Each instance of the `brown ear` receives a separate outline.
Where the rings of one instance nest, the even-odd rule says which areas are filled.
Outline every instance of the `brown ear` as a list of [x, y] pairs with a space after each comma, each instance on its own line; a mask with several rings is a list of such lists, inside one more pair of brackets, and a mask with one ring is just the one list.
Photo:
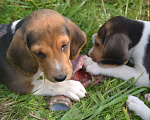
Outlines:
[[26, 42], [24, 41], [26, 41], [26, 37], [23, 37], [26, 35], [23, 35], [22, 31], [19, 29], [18, 29], [15, 34], [11, 43], [7, 51], [7, 53], [6, 57], [9, 62], [14, 66], [20, 70], [23, 74], [27, 76], [31, 76], [35, 74], [36, 73], [38, 69], [38, 65], [35, 59], [32, 55], [30, 51], [27, 46]]
[[103, 51], [102, 60], [98, 62], [100, 66], [105, 67], [113, 67], [122, 65], [127, 63], [129, 59], [129, 46], [131, 42], [131, 41], [128, 37], [127, 35], [121, 34], [116, 34], [112, 36], [107, 39], [106, 40], [103, 47]]
[[70, 60], [72, 60], [76, 58], [76, 56], [77, 58], [79, 54], [81, 49], [84, 45], [87, 39], [85, 33], [74, 23], [69, 20], [68, 19], [69, 23], [70, 31], [71, 35], [71, 39], [70, 54]]

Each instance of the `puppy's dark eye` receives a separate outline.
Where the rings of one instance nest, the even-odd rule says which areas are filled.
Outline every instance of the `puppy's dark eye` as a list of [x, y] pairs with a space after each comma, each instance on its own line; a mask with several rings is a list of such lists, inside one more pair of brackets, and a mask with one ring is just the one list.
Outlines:
[[40, 52], [39, 53], [35, 53], [37, 56], [43, 59], [47, 57], [46, 56], [44, 53]]
[[98, 47], [99, 45], [99, 43], [95, 43], [95, 46]]
[[64, 44], [61, 49], [63, 51], [61, 52], [65, 52], [67, 48], [69, 43], [65, 44]]

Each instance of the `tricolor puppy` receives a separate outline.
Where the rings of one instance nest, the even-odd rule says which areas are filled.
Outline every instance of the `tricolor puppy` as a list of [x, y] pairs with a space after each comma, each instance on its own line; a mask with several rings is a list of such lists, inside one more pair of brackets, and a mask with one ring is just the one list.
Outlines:
[[[127, 80], [132, 77], [135, 77], [135, 79], [139, 78], [135, 85], [137, 86], [141, 86], [150, 87], [150, 22], [146, 21], [141, 21], [133, 20], [120, 16], [118, 16], [111, 19], [104, 24], [98, 31], [95, 39], [93, 48], [89, 51], [89, 56], [92, 58], [87, 58], [85, 65], [86, 71], [94, 75], [102, 74], [107, 76], [111, 76], [117, 78], [119, 78], [123, 80]], [[144, 119], [150, 119], [150, 109], [141, 101], [137, 98], [133, 96], [129, 96], [128, 101], [127, 99], [127, 104], [130, 110], [133, 110], [136, 114], [140, 116]], [[132, 63], [135, 67], [130, 67], [126, 65], [125, 65], [128, 61]], [[139, 76], [142, 75], [141, 77]]]
[[[71, 80], [67, 80], [72, 76], [72, 65], [70, 61], [71, 60], [76, 58], [86, 41], [86, 36], [84, 32], [80, 30], [78, 26], [57, 12], [52, 10], [46, 9], [42, 9], [34, 12], [25, 18], [21, 20], [15, 21], [7, 25], [1, 24], [0, 25], [0, 82], [5, 84], [10, 90], [16, 93], [25, 94], [35, 92], [32, 94], [37, 95], [49, 96], [60, 95], [64, 95], [70, 98], [75, 101], [79, 101], [79, 99], [84, 97], [86, 92], [83, 86], [79, 82]], [[44, 73], [46, 78], [45, 80], [37, 80], [42, 73]]]

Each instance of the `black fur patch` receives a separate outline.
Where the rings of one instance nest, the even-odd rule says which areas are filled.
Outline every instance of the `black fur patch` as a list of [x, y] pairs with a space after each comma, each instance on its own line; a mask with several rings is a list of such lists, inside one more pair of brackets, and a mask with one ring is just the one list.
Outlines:
[[[149, 34], [148, 41], [148, 42], [145, 55], [144, 59], [143, 63], [144, 61], [143, 65], [145, 66], [147, 73], [150, 74], [150, 36]], [[150, 75], [149, 74], [149, 79], [150, 79]]]
[[[138, 21], [129, 19], [122, 16], [116, 16], [107, 21], [99, 30], [98, 33], [98, 40], [104, 45], [103, 52], [103, 60], [99, 62], [100, 64], [109, 65], [123, 65], [125, 61], [129, 60], [128, 59], [128, 51], [139, 43], [140, 40], [143, 33], [144, 26], [143, 22]], [[150, 51], [149, 52], [150, 54]], [[150, 67], [149, 68], [150, 70]]]
[[[122, 33], [126, 35], [130, 38], [132, 42], [130, 46], [129, 45], [129, 49], [133, 47], [138, 44], [139, 41], [142, 35], [143, 30], [144, 26], [142, 22], [126, 18], [126, 17], [121, 16], [117, 16], [112, 18], [104, 24], [98, 31], [98, 36], [101, 38], [100, 41], [103, 45], [105, 40], [105, 39], [118, 33], [118, 34]], [[106, 29], [107, 24], [109, 24], [111, 25], [107, 28]], [[110, 34], [108, 35], [107, 33], [109, 32]]]
[[98, 64], [107, 65], [111, 65], [118, 66], [123, 65], [123, 62], [119, 60], [111, 58], [106, 58], [108, 59], [104, 59], [98, 62]]

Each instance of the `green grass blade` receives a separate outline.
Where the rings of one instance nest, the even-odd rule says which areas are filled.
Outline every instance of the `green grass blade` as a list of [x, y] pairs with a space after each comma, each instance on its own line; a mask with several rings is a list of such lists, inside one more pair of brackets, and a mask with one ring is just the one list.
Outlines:
[[142, 92], [147, 90], [147, 88], [139, 88], [141, 89], [137, 90], [136, 91], [131, 93], [131, 95], [135, 95]]
[[104, 101], [104, 98], [100, 91], [97, 91], [97, 96], [98, 96], [100, 101]]
[[[106, 104], [99, 107], [95, 112], [89, 119], [89, 120], [93, 119], [96, 115], [101, 113], [101, 111], [107, 108], [120, 102], [120, 100], [121, 102], [123, 98], [127, 97], [128, 93], [129, 94], [137, 88], [132, 88], [132, 89], [127, 91], [122, 95], [114, 99], [110, 102]], [[140, 88], [142, 90], [138, 90], [137, 94], [138, 93], [139, 93], [145, 90], [146, 89]]]
[[[125, 84], [129, 82], [131, 83], [131, 81], [133, 86], [135, 83], [136, 82], [132, 82], [135, 80], [133, 77], [125, 81], [117, 86], [110, 89], [109, 91], [104, 94], [104, 96], [116, 89]], [[131, 85], [130, 84], [130, 86], [131, 86]]]
[[91, 95], [90, 94], [90, 98], [92, 98], [95, 103], [99, 105], [101, 104], [100, 101], [95, 97], [97, 96]]
[[105, 104], [109, 102], [114, 99], [114, 98], [118, 96], [124, 92], [129, 88], [133, 85], [131, 85], [129, 86], [123, 90], [116, 94], [105, 100], [101, 102], [101, 104]]
[[130, 120], [130, 118], [127, 112], [127, 108], [126, 110], [123, 106], [123, 111], [126, 117], [126, 120]]
[[70, 0], [66, 0], [65, 6], [64, 7], [61, 13], [62, 15], [64, 13], [68, 6], [70, 6]]
[[60, 4], [60, 1], [62, 0], [58, 0], [54, 9], [55, 11], [57, 9]]
[[75, 103], [71, 109], [67, 112], [65, 113], [61, 119], [62, 120], [69, 120], [67, 119], [72, 117], [70, 116], [74, 116], [73, 115], [80, 112], [79, 108], [75, 107], [77, 106], [77, 103]]
[[93, 76], [91, 74], [92, 81], [91, 82], [86, 89], [90, 89], [93, 85], [92, 85], [94, 82], [95, 81]]
[[12, 2], [17, 3], [24, 5], [27, 5], [25, 6], [30, 5], [26, 2], [24, 2], [16, 0], [8, 0], [8, 2]]
[[67, 14], [67, 18], [70, 18], [76, 14], [76, 11], [77, 13], [86, 2], [88, 0], [83, 0], [81, 4], [77, 6], [75, 10], [68, 15]]

